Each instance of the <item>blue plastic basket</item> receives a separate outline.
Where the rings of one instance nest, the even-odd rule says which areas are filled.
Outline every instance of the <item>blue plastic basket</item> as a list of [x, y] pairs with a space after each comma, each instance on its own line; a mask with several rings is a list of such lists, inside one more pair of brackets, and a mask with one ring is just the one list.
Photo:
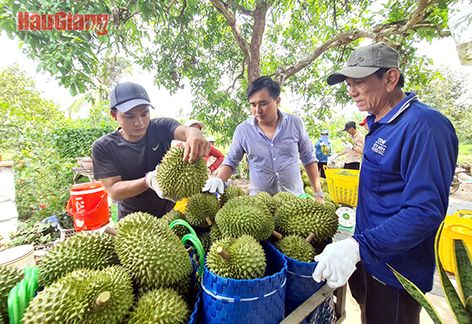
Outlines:
[[272, 249], [287, 261], [287, 283], [286, 287], [285, 310], [286, 316], [290, 313], [305, 301], [325, 284], [325, 282], [318, 283], [312, 279], [312, 274], [318, 262], [302, 262], [289, 257], [280, 252], [276, 247], [269, 243]]
[[244, 323], [279, 323], [284, 317], [284, 312], [286, 277], [287, 264], [284, 258], [265, 242], [263, 245], [267, 259], [267, 267], [265, 277], [259, 279], [247, 280], [239, 280], [221, 277], [212, 273], [205, 267], [202, 285], [203, 319], [204, 323], [235, 323], [239, 324]]
[[201, 290], [200, 288], [197, 294], [197, 298], [195, 302], [193, 312], [192, 312], [188, 321], [188, 324], [194, 324], [201, 323], [201, 315], [200, 311], [201, 307]]

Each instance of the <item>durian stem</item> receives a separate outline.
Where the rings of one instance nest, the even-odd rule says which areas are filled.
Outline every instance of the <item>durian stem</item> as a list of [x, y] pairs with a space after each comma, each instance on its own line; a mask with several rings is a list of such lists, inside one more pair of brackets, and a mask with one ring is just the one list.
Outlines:
[[99, 294], [96, 300], [96, 305], [99, 307], [107, 303], [111, 296], [111, 293], [108, 291], [104, 291]]
[[276, 231], [274, 231], [273, 230], [272, 235], [276, 240], [281, 240], [283, 236], [282, 235], [282, 234]]
[[111, 227], [106, 227], [104, 232], [110, 235], [115, 236], [117, 234], [117, 230], [115, 228]]
[[193, 251], [193, 247], [191, 246], [186, 249], [187, 253], [189, 253]]
[[224, 260], [228, 260], [230, 257], [230, 256], [225, 250], [224, 252], [223, 246], [222, 248], [221, 246], [217, 248], [216, 251]]
[[207, 224], [210, 226], [212, 226], [213, 222], [212, 221], [208, 216], [206, 219]]
[[307, 241], [305, 242], [311, 243], [311, 242], [314, 238], [315, 237], [314, 233], [310, 233], [305, 240]]

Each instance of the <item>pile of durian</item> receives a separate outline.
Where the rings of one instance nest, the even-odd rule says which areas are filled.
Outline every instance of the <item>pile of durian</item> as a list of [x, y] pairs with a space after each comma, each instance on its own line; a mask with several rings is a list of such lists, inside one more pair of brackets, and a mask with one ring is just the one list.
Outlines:
[[[164, 219], [160, 219], [145, 213], [132, 213], [119, 221], [114, 234], [81, 232], [56, 245], [38, 262], [40, 290], [29, 304], [22, 319], [24, 323], [186, 323], [193, 308], [196, 290], [192, 263], [186, 249]], [[0, 267], [0, 299], [3, 322], [7, 322], [6, 307], [6, 300], [8, 292], [21, 278], [20, 272], [6, 267]]]
[[[208, 269], [215, 274], [226, 278], [243, 279], [261, 278], [266, 274], [267, 260], [261, 241], [278, 238], [276, 245], [287, 256], [303, 261], [311, 261], [317, 251], [316, 244], [332, 237], [337, 229], [337, 218], [332, 206], [319, 204], [313, 199], [300, 199], [290, 193], [279, 193], [273, 196], [264, 192], [249, 197], [241, 188], [230, 185], [220, 197], [200, 191], [208, 176], [206, 168], [200, 161], [191, 165], [183, 161], [183, 148], [173, 148], [167, 153], [158, 169], [157, 179], [166, 196], [187, 201], [185, 207], [170, 211], [160, 219], [145, 213], [133, 213], [120, 220], [113, 234], [81, 232], [54, 246], [39, 262], [39, 292], [26, 309], [22, 323], [187, 323], [193, 307], [197, 290], [192, 262], [186, 248], [179, 239], [189, 232], [185, 227], [179, 225], [170, 230], [169, 224], [176, 219], [184, 219], [195, 229], [207, 252], [205, 261]], [[0, 266], [0, 322], [7, 322], [6, 307], [8, 292], [22, 277], [21, 272]]]

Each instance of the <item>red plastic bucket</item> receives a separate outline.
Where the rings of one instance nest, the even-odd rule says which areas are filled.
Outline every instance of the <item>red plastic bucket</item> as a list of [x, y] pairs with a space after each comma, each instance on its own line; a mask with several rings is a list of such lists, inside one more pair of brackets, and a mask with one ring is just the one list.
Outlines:
[[74, 220], [74, 227], [76, 231], [89, 230], [98, 229], [109, 222], [109, 217], [108, 196], [104, 188], [100, 182], [87, 182], [89, 183], [74, 184], [70, 190], [70, 197], [67, 206], [67, 212]]

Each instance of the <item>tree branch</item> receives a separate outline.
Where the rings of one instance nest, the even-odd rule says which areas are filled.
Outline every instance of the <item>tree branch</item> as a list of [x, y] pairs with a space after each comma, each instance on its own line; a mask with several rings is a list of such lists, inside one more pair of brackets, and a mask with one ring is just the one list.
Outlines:
[[431, 5], [437, 2], [437, 0], [419, 0], [418, 6], [409, 19], [381, 25], [378, 26], [369, 31], [359, 30], [355, 30], [339, 34], [326, 41], [315, 49], [314, 51], [305, 58], [286, 68], [279, 68], [274, 76], [282, 86], [286, 79], [292, 76], [309, 65], [326, 51], [336, 47], [346, 45], [360, 38], [369, 38], [378, 41], [384, 42], [397, 49], [399, 44], [389, 39], [388, 36], [395, 35], [405, 35], [408, 31], [423, 28], [435, 28], [440, 36], [446, 35], [448, 32], [442, 32], [439, 27], [433, 24], [428, 24], [422, 23], [426, 15], [426, 9]]
[[402, 32], [406, 32], [406, 31], [411, 29], [412, 27], [423, 20], [425, 16], [426, 10], [429, 6], [434, 4], [438, 1], [436, 0], [419, 0], [417, 8], [415, 10], [406, 24], [402, 27]]
[[224, 17], [227, 23], [230, 27], [238, 45], [242, 51], [245, 58], [249, 61], [250, 59], [250, 50], [248, 42], [244, 39], [236, 23], [236, 19], [233, 13], [223, 1], [219, 0], [210, 0], [213, 5]]
[[266, 14], [269, 6], [267, 2], [259, 2], [256, 6], [254, 13], [254, 19], [253, 30], [250, 48], [250, 59], [248, 65], [248, 79], [249, 83], [256, 79], [260, 76], [260, 50], [264, 33], [266, 22]]

